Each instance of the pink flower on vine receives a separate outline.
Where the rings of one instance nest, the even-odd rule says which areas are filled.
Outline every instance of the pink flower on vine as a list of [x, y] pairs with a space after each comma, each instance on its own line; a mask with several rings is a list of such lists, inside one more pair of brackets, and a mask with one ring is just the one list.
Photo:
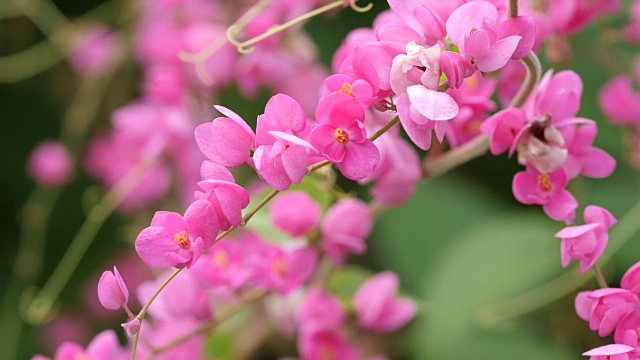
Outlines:
[[565, 189], [568, 182], [568, 177], [565, 170], [561, 168], [552, 173], [548, 174], [539, 172], [535, 167], [528, 165], [525, 171], [518, 172], [514, 177], [512, 187], [515, 198], [523, 204], [535, 204], [542, 205], [545, 212], [549, 217], [555, 220], [570, 223], [575, 219], [575, 211], [578, 205], [577, 201], [569, 191]]
[[319, 204], [306, 193], [302, 191], [291, 191], [277, 197], [272, 203], [269, 208], [269, 214], [275, 227], [295, 237], [303, 235], [314, 229], [320, 221], [321, 214], [322, 210]]
[[407, 298], [396, 298], [399, 285], [399, 279], [393, 272], [384, 272], [374, 276], [361, 285], [354, 296], [353, 300], [353, 304], [356, 310], [359, 325], [365, 329], [376, 332], [390, 332], [396, 330], [405, 325], [414, 317], [417, 311], [417, 305], [414, 300]]
[[584, 225], [566, 227], [554, 235], [562, 239], [561, 248], [561, 258], [563, 267], [567, 267], [572, 259], [580, 261], [580, 273], [583, 273], [593, 266], [603, 252], [608, 242], [608, 231], [617, 221], [607, 210], [597, 206], [587, 206], [584, 211]]
[[155, 214], [150, 227], [144, 228], [137, 238], [135, 245], [137, 253], [146, 264], [153, 268], [190, 267], [197, 261], [203, 249], [208, 248], [212, 244], [219, 229], [216, 215], [213, 208], [207, 200], [197, 200], [190, 205], [183, 217], [174, 212], [159, 211]]
[[195, 131], [195, 140], [203, 154], [208, 158], [213, 161], [224, 166], [236, 166], [245, 162], [250, 157], [250, 151], [254, 148], [255, 136], [253, 131], [240, 116], [225, 107], [219, 106], [214, 107], [226, 117], [219, 117], [210, 122], [198, 126]]
[[114, 266], [113, 272], [109, 271], [105, 271], [100, 278], [98, 285], [98, 298], [103, 307], [110, 310], [117, 310], [122, 306], [126, 306], [128, 301], [129, 293], [125, 284], [116, 267]]
[[343, 263], [347, 256], [352, 253], [362, 254], [366, 249], [365, 238], [369, 235], [373, 226], [373, 217], [366, 203], [358, 199], [346, 199], [337, 202], [328, 210], [322, 222], [321, 227], [322, 236], [321, 241], [321, 247], [327, 254], [332, 261], [337, 264]]
[[370, 175], [378, 164], [380, 155], [377, 148], [367, 137], [363, 122], [365, 118], [364, 110], [361, 106], [353, 97], [340, 93], [331, 93], [326, 95], [320, 100], [316, 114], [317, 126], [312, 129], [310, 136], [310, 143], [330, 161], [338, 164], [340, 171], [348, 178], [354, 180], [362, 179]]

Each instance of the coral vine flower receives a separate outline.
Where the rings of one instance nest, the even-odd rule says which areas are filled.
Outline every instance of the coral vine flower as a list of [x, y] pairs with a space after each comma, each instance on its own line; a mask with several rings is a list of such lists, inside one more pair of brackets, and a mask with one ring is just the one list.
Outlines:
[[245, 162], [249, 157], [255, 141], [255, 135], [253, 131], [240, 116], [225, 107], [219, 106], [214, 106], [217, 110], [228, 117], [220, 117], [215, 119], [211, 122], [200, 125], [195, 129], [195, 137], [197, 145], [205, 156], [216, 163], [226, 166], [236, 166]]
[[35, 148], [29, 157], [28, 164], [28, 171], [35, 181], [45, 186], [52, 187], [57, 187], [65, 184], [68, 180], [73, 170], [73, 161], [66, 147], [61, 143], [53, 141], [44, 141]]
[[591, 330], [598, 330], [598, 335], [602, 337], [607, 336], [613, 332], [627, 316], [637, 312], [638, 300], [636, 296], [628, 290], [611, 288], [605, 288], [592, 291], [589, 296], [593, 301], [589, 323]]
[[303, 247], [289, 251], [286, 251], [279, 247], [272, 246], [266, 249], [260, 254], [259, 258], [255, 258], [256, 263], [255, 282], [266, 288], [275, 290], [283, 294], [287, 294], [301, 285], [308, 280], [315, 270], [318, 258], [316, 251], [308, 247]]
[[160, 211], [155, 214], [150, 227], [144, 228], [137, 238], [135, 245], [137, 253], [146, 264], [154, 268], [165, 268], [186, 266], [191, 267], [199, 257], [203, 249], [209, 247], [213, 242], [218, 231], [218, 222], [213, 208], [207, 200], [197, 200], [190, 205], [183, 217], [176, 213]]
[[396, 299], [399, 283], [398, 277], [393, 272], [383, 272], [367, 280], [357, 291], [353, 298], [353, 302], [358, 318], [358, 323], [365, 329], [377, 332], [388, 332], [396, 330], [405, 325], [413, 318], [417, 310], [417, 305], [411, 298], [404, 298]]
[[321, 246], [335, 264], [342, 264], [349, 253], [363, 253], [366, 249], [366, 245], [364, 241], [371, 231], [373, 226], [373, 220], [371, 212], [366, 203], [358, 199], [347, 199], [336, 202], [327, 212], [321, 226], [322, 235]]
[[358, 360], [360, 357], [355, 347], [348, 342], [342, 335], [334, 331], [319, 331], [307, 334], [303, 334], [298, 340], [298, 349], [301, 355], [301, 359], [310, 360]]
[[319, 223], [322, 211], [320, 205], [315, 201], [306, 193], [302, 191], [292, 191], [281, 195], [274, 200], [269, 208], [269, 213], [275, 227], [290, 234], [291, 236], [296, 237], [303, 235], [314, 229]]
[[365, 117], [364, 110], [356, 100], [350, 96], [340, 93], [331, 93], [324, 96], [319, 103], [316, 114], [317, 125], [310, 133], [310, 143], [330, 161], [338, 164], [340, 171], [348, 178], [354, 180], [360, 180], [370, 175], [378, 164], [380, 156], [378, 149], [367, 137], [363, 122]]
[[593, 266], [604, 250], [608, 241], [608, 230], [618, 221], [606, 210], [597, 206], [587, 206], [584, 211], [584, 215], [585, 225], [567, 227], [557, 233], [555, 237], [562, 238], [561, 249], [561, 257], [563, 267], [567, 267], [572, 259], [580, 260], [580, 273], [583, 273]]
[[129, 294], [128, 290], [115, 265], [113, 272], [109, 271], [105, 271], [100, 278], [98, 285], [98, 298], [103, 307], [110, 310], [116, 310], [127, 303]]
[[[457, 8], [448, 19], [446, 25], [447, 32], [452, 42], [458, 46], [462, 55], [476, 66], [478, 70], [486, 73], [495, 71], [503, 67], [512, 58], [524, 57], [529, 50], [522, 50], [515, 54], [519, 44], [523, 37], [518, 35], [508, 35], [520, 29], [519, 24], [508, 23], [504, 24], [497, 24], [498, 18], [498, 11], [492, 3], [483, 1], [471, 1]], [[533, 37], [533, 30], [529, 30], [526, 38]], [[534, 45], [531, 40], [529, 47]]]
[[320, 331], [330, 331], [339, 329], [344, 323], [346, 319], [346, 313], [339, 301], [330, 294], [318, 288], [310, 288], [306, 294], [302, 303], [298, 309], [296, 317], [299, 328], [302, 332], [309, 333]]
[[[84, 359], [99, 360], [123, 359], [127, 356], [127, 352], [121, 348], [116, 333], [112, 330], [105, 330], [94, 337], [94, 338], [85, 348], [73, 342], [65, 342], [60, 345], [57, 350], [54, 357], [55, 360], [80, 360]], [[42, 360], [50, 358], [40, 356], [36, 356], [32, 359]]]
[[548, 174], [539, 172], [535, 167], [528, 165], [525, 171], [518, 172], [514, 177], [512, 187], [514, 195], [519, 202], [526, 204], [535, 204], [542, 205], [545, 212], [549, 217], [557, 221], [564, 221], [570, 224], [575, 218], [575, 210], [579, 204], [570, 192], [565, 189], [568, 182], [568, 177], [565, 170], [561, 168], [552, 173]]
[[246, 208], [250, 202], [250, 198], [247, 190], [240, 186], [228, 180], [217, 180], [205, 180], [198, 182], [198, 186], [205, 191], [205, 194], [197, 193], [198, 199], [206, 199], [210, 204], [218, 226], [220, 230], [226, 231], [232, 226], [237, 227], [241, 225], [242, 221], [242, 209]]

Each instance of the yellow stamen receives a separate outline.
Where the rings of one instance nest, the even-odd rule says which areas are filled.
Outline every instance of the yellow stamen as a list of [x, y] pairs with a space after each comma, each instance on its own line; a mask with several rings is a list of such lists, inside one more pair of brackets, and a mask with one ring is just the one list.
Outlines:
[[539, 174], [537, 178], [537, 182], [540, 187], [545, 191], [549, 191], [552, 187], [552, 183], [548, 175], [549, 174]]
[[343, 143], [344, 143], [348, 140], [347, 136], [344, 131], [340, 128], [336, 128], [334, 136], [337, 141], [342, 144]]
[[339, 92], [342, 93], [343, 93], [353, 97], [355, 97], [355, 96], [352, 91], [352, 84], [351, 84], [344, 82]]
[[189, 247], [189, 240], [188, 235], [186, 231], [181, 231], [181, 232], [174, 234], [174, 239], [173, 239], [176, 244], [185, 249]]

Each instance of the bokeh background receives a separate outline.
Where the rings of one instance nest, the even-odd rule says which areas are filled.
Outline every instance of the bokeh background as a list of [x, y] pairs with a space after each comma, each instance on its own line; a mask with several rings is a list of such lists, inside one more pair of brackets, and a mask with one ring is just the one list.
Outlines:
[[[379, 217], [366, 255], [351, 261], [374, 270], [394, 270], [399, 274], [406, 292], [421, 301], [420, 315], [409, 328], [396, 336], [403, 359], [578, 359], [581, 352], [607, 342], [588, 329], [588, 324], [578, 318], [573, 309], [573, 300], [578, 291], [596, 287], [590, 272], [579, 277], [575, 265], [564, 271], [560, 266], [559, 241], [552, 236], [562, 226], [547, 218], [539, 207], [526, 207], [517, 203], [511, 192], [511, 178], [520, 169], [514, 158], [485, 156], [441, 177], [420, 185], [414, 198], [403, 206], [385, 210]], [[59, 136], [61, 120], [80, 81], [63, 59], [49, 69], [22, 81], [0, 84], [0, 153], [2, 168], [0, 184], [0, 292], [7, 301], [6, 289], [16, 257], [23, 207], [36, 185], [27, 175], [25, 163], [34, 146], [44, 139], [55, 139]], [[640, 200], [638, 171], [626, 163], [625, 130], [607, 122], [596, 102], [598, 91], [616, 73], [629, 71], [632, 56], [640, 50], [609, 36], [626, 20], [626, 14], [601, 19], [571, 39], [572, 59], [567, 64], [553, 64], [554, 69], [572, 68], [583, 77], [584, 87], [580, 116], [597, 120], [600, 129], [596, 144], [618, 159], [618, 168], [610, 178], [602, 180], [576, 179], [570, 189], [582, 205], [595, 204], [608, 208], [619, 220]], [[85, 289], [95, 285], [97, 276], [127, 249], [132, 249], [136, 232], [149, 221], [155, 208], [134, 215], [109, 217], [63, 292], [58, 305], [61, 314], [79, 314]], [[40, 262], [32, 258], [20, 259], [41, 270], [36, 285], [42, 285], [56, 265], [85, 218], [88, 210], [104, 193], [104, 188], [80, 170], [60, 193], [52, 213]], [[386, 8], [386, 2], [376, 0], [374, 9], [365, 15], [347, 11], [314, 19], [305, 26], [319, 47], [320, 61], [329, 66], [333, 52], [351, 29], [370, 25], [376, 14]], [[603, 272], [611, 284], [617, 284], [624, 271], [640, 259], [640, 217], [637, 209], [633, 226], [614, 232], [602, 263]], [[92, 131], [108, 127], [110, 112], [137, 97], [141, 71], [132, 60], [127, 60], [114, 77], [101, 106]], [[16, 53], [45, 38], [26, 16], [0, 19], [0, 56]], [[218, 102], [250, 120], [261, 113], [270, 91], [265, 88], [256, 99], [243, 99], [232, 86], [224, 92]], [[52, 330], [25, 324], [20, 335], [17, 358], [24, 359], [38, 352], [53, 354], [45, 336]], [[55, 0], [55, 5], [70, 19], [78, 18], [103, 2], [96, 0]], [[96, 19], [126, 31], [132, 26], [132, 18], [121, 12], [125, 7], [124, 1], [96, 15]], [[117, 321], [98, 320], [81, 330], [91, 336], [103, 328], [119, 326]], [[10, 14], [12, 0], [1, 0], [0, 14]], [[364, 190], [343, 181], [345, 189], [366, 194]], [[6, 338], [0, 338], [0, 358], [4, 359], [2, 349], [16, 344], [5, 344]], [[542, 56], [544, 69], [551, 67]]]

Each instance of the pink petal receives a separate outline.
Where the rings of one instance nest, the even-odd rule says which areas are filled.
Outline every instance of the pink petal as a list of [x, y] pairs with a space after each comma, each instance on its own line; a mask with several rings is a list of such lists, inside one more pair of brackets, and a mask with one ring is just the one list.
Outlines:
[[498, 12], [495, 6], [489, 2], [481, 1], [471, 1], [457, 8], [448, 18], [446, 24], [446, 29], [447, 33], [454, 44], [460, 45], [465, 37], [467, 36], [472, 28], [481, 29], [486, 18], [489, 22], [496, 23], [498, 16]]
[[454, 99], [449, 94], [429, 89], [421, 85], [414, 85], [407, 88], [407, 93], [412, 106], [421, 114], [428, 119], [437, 121], [440, 120], [449, 120], [458, 115], [459, 109], [458, 105]]
[[564, 239], [565, 238], [574, 238], [584, 234], [597, 228], [601, 226], [601, 225], [597, 223], [588, 224], [577, 226], [572, 226], [566, 227], [558, 232], [553, 236]]
[[166, 257], [166, 254], [175, 251], [176, 251], [180, 248], [174, 243], [172, 238], [169, 238], [162, 227], [154, 226], [143, 229], [136, 239], [135, 245], [136, 251], [142, 260], [149, 266], [153, 268], [169, 268], [174, 266], [177, 264]]
[[366, 140], [363, 142], [358, 144], [350, 142], [344, 147], [345, 149], [344, 159], [338, 164], [338, 166], [343, 175], [348, 178], [354, 180], [360, 180], [372, 174], [376, 167], [380, 159], [380, 155], [376, 146], [370, 140]]
[[554, 196], [549, 199], [549, 202], [543, 205], [543, 209], [548, 216], [554, 220], [559, 221], [564, 221], [571, 224], [575, 218], [575, 211], [578, 206], [578, 202], [569, 191], [563, 189], [557, 192]]
[[610, 356], [612, 355], [628, 353], [635, 349], [627, 345], [621, 344], [610, 344], [593, 349], [582, 354], [582, 355], [587, 356]]
[[213, 122], [200, 125], [195, 129], [195, 139], [200, 149], [205, 156], [217, 163], [226, 166], [236, 166], [242, 164], [249, 156], [255, 140], [254, 135], [246, 132], [242, 127], [232, 120], [227, 118], [217, 118]]
[[586, 153], [581, 156], [583, 165], [582, 174], [585, 176], [593, 178], [606, 178], [612, 174], [616, 167], [616, 161], [613, 157], [603, 150], [598, 148], [590, 148]]
[[224, 166], [211, 161], [205, 160], [201, 166], [200, 172], [202, 180], [223, 180], [231, 182], [236, 182], [231, 172]]
[[266, 182], [277, 190], [282, 191], [288, 189], [291, 184], [291, 180], [286, 173], [283, 167], [280, 159], [273, 158], [270, 154], [272, 146], [260, 146], [254, 153], [253, 159], [254, 159], [256, 165], [256, 169], [258, 173]]
[[498, 70], [504, 67], [513, 55], [521, 39], [521, 36], [510, 36], [494, 43], [490, 50], [486, 55], [475, 57], [475, 64], [480, 71], [488, 73]]
[[306, 124], [306, 116], [302, 107], [296, 100], [287, 95], [279, 93], [271, 97], [265, 107], [265, 116], [277, 119], [284, 130], [289, 130], [297, 132], [303, 130]]

